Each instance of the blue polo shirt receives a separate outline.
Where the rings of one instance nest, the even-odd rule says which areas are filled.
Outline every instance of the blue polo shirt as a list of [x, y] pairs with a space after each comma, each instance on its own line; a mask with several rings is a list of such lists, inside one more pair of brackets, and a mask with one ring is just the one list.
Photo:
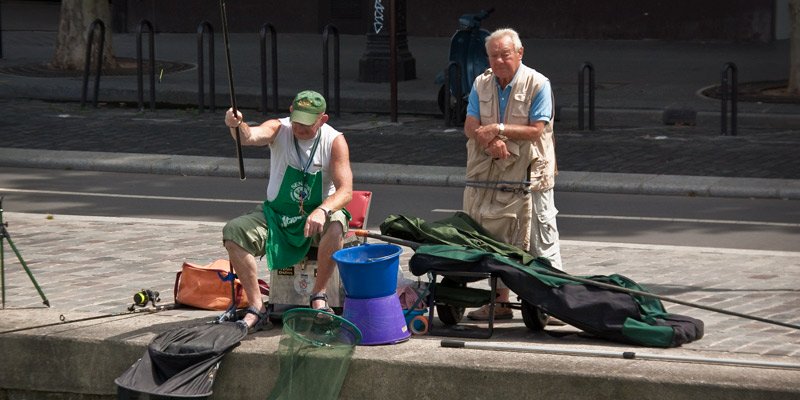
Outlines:
[[[548, 124], [552, 118], [552, 98], [550, 82], [546, 81], [532, 102], [529, 112], [529, 122], [540, 121], [544, 121]], [[507, 103], [511, 93], [512, 84], [507, 85], [503, 90], [495, 80], [495, 84], [498, 92], [499, 104], [499, 122], [505, 121], [504, 114]], [[474, 82], [468, 100], [467, 115], [480, 119], [479, 101]]]

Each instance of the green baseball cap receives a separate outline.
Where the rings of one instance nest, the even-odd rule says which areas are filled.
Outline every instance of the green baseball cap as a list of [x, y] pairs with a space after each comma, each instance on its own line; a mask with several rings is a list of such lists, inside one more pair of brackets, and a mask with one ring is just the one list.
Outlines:
[[289, 119], [294, 122], [309, 126], [314, 124], [320, 114], [326, 112], [326, 102], [323, 96], [317, 92], [310, 90], [306, 90], [297, 94], [292, 105], [292, 111]]

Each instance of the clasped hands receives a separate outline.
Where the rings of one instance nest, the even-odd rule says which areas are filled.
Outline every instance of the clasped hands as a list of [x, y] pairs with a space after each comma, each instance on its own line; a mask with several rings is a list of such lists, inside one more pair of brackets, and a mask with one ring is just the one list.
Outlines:
[[506, 143], [497, 137], [500, 133], [499, 124], [494, 123], [487, 125], [482, 125], [475, 130], [475, 138], [480, 146], [483, 148], [485, 153], [495, 159], [507, 159], [511, 154], [508, 150]]

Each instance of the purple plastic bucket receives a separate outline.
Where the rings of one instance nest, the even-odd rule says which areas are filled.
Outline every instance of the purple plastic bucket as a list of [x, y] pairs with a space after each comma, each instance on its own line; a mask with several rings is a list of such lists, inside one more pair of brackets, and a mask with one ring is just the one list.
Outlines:
[[399, 267], [399, 258], [402, 253], [402, 248], [392, 244], [364, 244], [364, 245], [342, 249], [334, 253], [332, 257], [337, 262], [338, 268], [345, 291], [347, 297], [358, 299], [365, 299], [382, 297], [395, 294]]
[[392, 344], [408, 340], [411, 334], [408, 328], [398, 296], [391, 294], [391, 295], [378, 298], [362, 299], [346, 298], [342, 317], [354, 324], [362, 334], [360, 345], [377, 345]]

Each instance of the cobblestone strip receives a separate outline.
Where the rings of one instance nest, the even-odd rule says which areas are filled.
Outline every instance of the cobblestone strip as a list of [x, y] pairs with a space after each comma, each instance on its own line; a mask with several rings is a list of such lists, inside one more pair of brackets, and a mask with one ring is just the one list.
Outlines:
[[[716, 130], [708, 127], [650, 125], [645, 126], [619, 127], [591, 132], [572, 131], [556, 127], [558, 167], [563, 171], [575, 171], [733, 177], [800, 179], [800, 158], [795, 156], [800, 129], [742, 128], [737, 136], [720, 136]], [[95, 110], [82, 110], [74, 103], [50, 103], [26, 100], [16, 101], [0, 100], [0, 118], [4, 123], [2, 147], [61, 150], [232, 157], [233, 143], [222, 123], [222, 112], [199, 114], [191, 110], [168, 109], [143, 113], [127, 108], [106, 107]], [[465, 140], [461, 128], [447, 128], [439, 116], [402, 115], [399, 123], [388, 123], [385, 115], [348, 113], [332, 119], [330, 124], [345, 133], [351, 149], [351, 162], [462, 167], [466, 164]], [[249, 158], [268, 158], [270, 153], [266, 149], [245, 147], [242, 154]], [[245, 118], [255, 124], [267, 118], [254, 111], [247, 111]]]

